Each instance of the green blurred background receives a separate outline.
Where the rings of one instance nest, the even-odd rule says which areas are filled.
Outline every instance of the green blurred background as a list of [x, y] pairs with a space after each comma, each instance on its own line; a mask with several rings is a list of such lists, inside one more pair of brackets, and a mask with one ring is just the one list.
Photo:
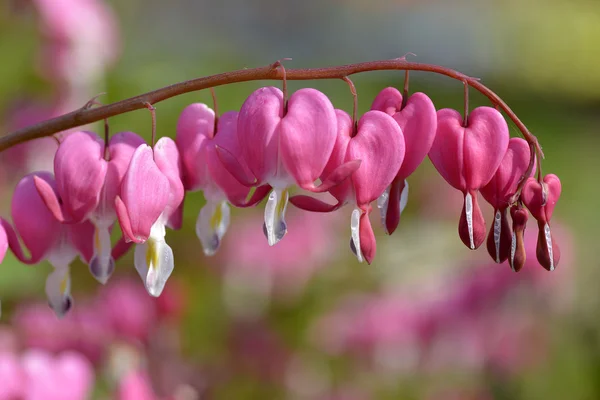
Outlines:
[[[541, 142], [545, 155], [543, 170], [561, 177], [563, 192], [553, 218], [568, 238], [561, 245], [564, 261], [556, 273], [544, 273], [536, 280], [553, 280], [552, 288], [543, 293], [546, 302], [532, 304], [526, 291], [506, 308], [517, 313], [528, 306], [535, 325], [542, 328], [547, 345], [542, 358], [523, 369], [496, 374], [482, 369], [454, 367], [429, 372], [416, 366], [384, 375], [379, 367], [344, 355], [328, 355], [312, 340], [314, 324], [348, 296], [395, 293], [421, 299], [433, 286], [451, 290], [452, 277], [467, 275], [472, 265], [508, 269], [508, 265], [488, 265], [484, 247], [472, 255], [454, 234], [460, 210], [460, 194], [447, 190], [428, 159], [410, 179], [411, 196], [398, 233], [386, 237], [372, 216], [378, 239], [378, 256], [371, 266], [357, 263], [347, 247], [350, 209], [345, 208], [325, 224], [329, 257], [310, 257], [322, 243], [314, 242], [296, 253], [308, 263], [322, 263], [310, 274], [308, 285], [292, 296], [238, 292], [222, 272], [228, 263], [227, 254], [211, 258], [204, 257], [192, 227], [204, 201], [200, 192], [187, 195], [183, 230], [166, 234], [176, 256], [176, 268], [171, 278], [186, 297], [184, 316], [176, 330], [182, 342], [181, 356], [205, 368], [232, 369], [230, 357], [236, 354], [227, 338], [239, 319], [261, 321], [281, 342], [291, 361], [282, 365], [281, 379], [268, 380], [244, 370], [235, 372], [227, 381], [214, 383], [210, 398], [315, 398], [348, 386], [349, 398], [430, 398], [585, 399], [600, 398], [600, 306], [597, 232], [600, 224], [598, 177], [600, 170], [600, 73], [600, 2], [590, 0], [428, 1], [395, 0], [280, 1], [136, 0], [110, 3], [119, 19], [122, 42], [122, 55], [95, 90], [103, 103], [113, 102], [180, 81], [231, 70], [261, 66], [289, 56], [286, 67], [319, 67], [398, 57], [413, 51], [412, 60], [443, 65], [476, 77], [502, 97]], [[0, 110], [8, 110], [16, 97], [48, 98], [49, 86], [39, 75], [36, 56], [41, 42], [34, 14], [14, 3], [0, 8]], [[24, 300], [43, 299], [43, 285], [50, 266], [24, 267], [9, 256], [0, 268], [0, 296], [3, 302], [3, 322], [10, 325], [10, 315]], [[438, 108], [462, 108], [462, 83], [441, 76], [411, 72], [411, 92], [426, 92]], [[403, 72], [372, 72], [353, 77], [359, 96], [359, 112], [367, 111], [375, 95], [386, 86], [403, 87]], [[157, 104], [158, 135], [174, 136], [178, 115], [189, 102], [212, 102], [208, 91], [182, 95]], [[336, 107], [351, 111], [352, 97], [342, 81], [289, 82], [292, 90], [309, 85], [325, 92]], [[253, 82], [216, 88], [221, 112], [238, 108], [253, 89], [273, 82]], [[149, 139], [150, 117], [145, 110], [110, 118], [110, 131], [132, 130]], [[98, 286], [82, 264], [73, 267], [75, 299], [95, 296]], [[256, 236], [261, 235], [261, 204], [255, 209], [234, 211], [229, 233], [236, 231], [238, 222], [254, 218]], [[8, 218], [11, 191], [19, 176], [8, 176], [2, 190], [2, 215]], [[117, 274], [134, 275], [131, 253], [118, 263]], [[242, 302], [257, 303], [252, 312], [239, 314], [237, 294]], [[471, 90], [471, 106], [489, 105], [484, 97]], [[285, 262], [264, 250], [274, 268], [286, 268]], [[268, 347], [254, 357], [258, 369], [270, 351]], [[222, 250], [237, 252], [235, 242]], [[511, 135], [518, 136], [518, 129], [509, 123]], [[8, 129], [6, 113], [0, 125]], [[282, 292], [295, 290], [284, 285]]]

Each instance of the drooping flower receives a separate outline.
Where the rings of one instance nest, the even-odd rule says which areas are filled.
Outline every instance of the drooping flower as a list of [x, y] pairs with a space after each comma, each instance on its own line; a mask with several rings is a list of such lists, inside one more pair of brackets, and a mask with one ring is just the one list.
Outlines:
[[511, 199], [515, 193], [518, 185], [521, 179], [526, 179], [525, 175], [530, 161], [530, 149], [528, 144], [524, 139], [518, 138], [510, 138], [508, 148], [499, 167], [493, 177], [485, 187], [481, 188], [481, 192], [485, 200], [489, 202], [494, 208], [494, 219], [488, 235], [487, 244], [487, 250], [496, 263], [501, 263], [507, 260], [510, 256], [513, 239], [513, 232], [509, 223], [508, 216], [508, 209]]
[[438, 123], [436, 137], [429, 153], [432, 163], [445, 180], [453, 187], [463, 192], [465, 200], [459, 223], [459, 235], [464, 244], [471, 249], [476, 249], [484, 242], [486, 232], [485, 221], [477, 200], [477, 191], [483, 187], [492, 179], [502, 160], [508, 147], [509, 137], [508, 126], [500, 112], [490, 107], [478, 107], [469, 114], [468, 120], [463, 122], [463, 118], [458, 111], [450, 109], [442, 109], [437, 112]]
[[393, 117], [402, 130], [405, 141], [406, 150], [404, 160], [391, 185], [378, 200], [378, 205], [381, 215], [382, 223], [388, 234], [392, 234], [398, 226], [401, 214], [408, 201], [408, 183], [406, 179], [411, 175], [422, 162], [429, 152], [435, 137], [437, 125], [436, 111], [432, 101], [423, 93], [415, 93], [408, 98], [404, 107], [402, 94], [395, 88], [389, 87], [382, 90], [374, 100], [371, 109], [382, 111]]
[[522, 201], [538, 222], [538, 238], [536, 251], [536, 255], [539, 263], [546, 269], [550, 271], [554, 270], [558, 264], [560, 259], [560, 250], [552, 235], [550, 227], [550, 220], [556, 204], [561, 194], [561, 183], [558, 177], [553, 174], [549, 174], [544, 177], [543, 182], [538, 182], [535, 178], [531, 177], [526, 181], [521, 194]]
[[[35, 180], [42, 180], [50, 190], [55, 190], [56, 186], [53, 176], [48, 172], [38, 172], [26, 176], [20, 181], [15, 189], [12, 200], [12, 217], [15, 229], [6, 221], [2, 219], [2, 224], [6, 232], [11, 250], [20, 261], [26, 264], [36, 264], [45, 259], [54, 267], [54, 271], [48, 276], [46, 283], [46, 292], [50, 305], [58, 316], [63, 316], [71, 307], [69, 264], [79, 255], [84, 261], [89, 261], [93, 255], [92, 242], [94, 227], [88, 222], [67, 225], [60, 223], [47, 208], [36, 189]], [[29, 250], [30, 256], [26, 257], [22, 250], [16, 231], [21, 238], [25, 246]]]
[[270, 245], [276, 244], [287, 233], [287, 225], [285, 221], [285, 212], [289, 198], [288, 187], [296, 183], [300, 188], [314, 192], [323, 192], [336, 185], [352, 173], [360, 163], [356, 161], [340, 165], [336, 173], [328, 174], [328, 179], [318, 186], [314, 183], [322, 174], [329, 160], [336, 141], [336, 115], [332, 104], [324, 94], [314, 89], [302, 89], [294, 93], [286, 104], [283, 94], [279, 89], [272, 87], [264, 87], [253, 92], [243, 104], [238, 117], [237, 133], [243, 161], [247, 168], [225, 152], [219, 150], [219, 154], [228, 170], [243, 184], [258, 186], [266, 183], [274, 188], [269, 195], [265, 210], [264, 231]]
[[165, 242], [165, 226], [175, 229], [180, 228], [182, 221], [182, 205], [184, 197], [184, 188], [181, 179], [181, 161], [175, 142], [166, 136], [155, 143], [154, 149], [145, 144], [140, 145], [135, 151], [123, 180], [120, 194], [115, 197], [115, 206], [119, 222], [126, 239], [136, 243], [134, 259], [135, 266], [143, 281], [149, 294], [156, 297], [160, 295], [167, 280], [174, 268], [173, 250]]
[[114, 202], [121, 189], [122, 181], [135, 149], [144, 142], [142, 138], [133, 132], [121, 132], [112, 136], [107, 146], [104, 141], [94, 133], [81, 131], [70, 134], [61, 144], [54, 159], [54, 168], [56, 180], [56, 194], [43, 179], [35, 179], [37, 188], [45, 203], [58, 221], [69, 223], [78, 223], [85, 220], [90, 220], [95, 228], [93, 243], [94, 254], [89, 263], [91, 273], [101, 283], [106, 283], [114, 270], [114, 260], [111, 256], [110, 230], [117, 218], [114, 206]]
[[254, 197], [246, 201], [251, 189], [247, 186], [241, 184], [224, 166], [217, 153], [217, 148], [236, 158], [241, 160], [241, 149], [238, 142], [237, 129], [238, 113], [233, 111], [228, 112], [217, 118], [214, 111], [202, 103], [194, 103], [184, 109], [178, 121], [176, 141], [182, 159], [183, 169], [183, 179], [186, 190], [192, 191], [199, 190], [203, 191], [206, 203], [199, 213], [196, 225], [196, 233], [202, 244], [205, 255], [210, 256], [215, 254], [228, 227], [230, 219], [230, 203], [238, 207], [244, 207], [253, 205], [264, 197], [271, 188], [267, 185], [257, 188]]
[[291, 201], [295, 206], [309, 211], [326, 212], [335, 210], [349, 202], [355, 206], [351, 218], [351, 248], [361, 263], [364, 258], [370, 264], [375, 255], [376, 249], [375, 237], [370, 222], [371, 203], [380, 197], [393, 180], [404, 159], [405, 147], [402, 130], [393, 118], [383, 112], [374, 110], [363, 114], [355, 128], [349, 115], [341, 110], [336, 110], [338, 125], [338, 135], [332, 155], [323, 172], [322, 179], [328, 182], [328, 176], [336, 174], [340, 167], [361, 160], [357, 170], [339, 185], [331, 187], [329, 191], [339, 202], [333, 206], [314, 198], [301, 195], [293, 197]]

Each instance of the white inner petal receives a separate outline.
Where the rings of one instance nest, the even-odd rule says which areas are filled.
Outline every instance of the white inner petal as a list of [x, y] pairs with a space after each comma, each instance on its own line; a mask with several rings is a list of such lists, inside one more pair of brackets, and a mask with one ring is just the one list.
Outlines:
[[217, 251], [220, 245], [221, 241], [227, 230], [230, 222], [230, 207], [226, 201], [221, 201], [215, 202], [209, 200], [200, 212], [196, 224], [196, 233], [201, 242], [203, 249], [205, 255], [210, 256], [214, 255]]
[[363, 257], [361, 252], [360, 241], [360, 218], [362, 214], [362, 210], [356, 208], [352, 211], [351, 220], [351, 240], [354, 246], [353, 250], [359, 262], [363, 263]]
[[400, 214], [402, 214], [407, 204], [408, 200], [409, 190], [409, 186], [407, 180], [405, 180], [404, 183], [404, 187], [401, 193], [400, 198]]
[[381, 194], [377, 200], [377, 208], [379, 209], [380, 213], [381, 222], [382, 226], [386, 227], [387, 212], [389, 204], [389, 198], [390, 186], [388, 186], [385, 191]]
[[272, 246], [279, 242], [287, 232], [287, 226], [285, 220], [285, 212], [286, 212], [289, 195], [287, 189], [274, 188], [270, 193], [268, 199], [265, 209], [264, 218], [264, 224], [265, 232], [269, 245]]
[[55, 268], [67, 268], [70, 264], [77, 256], [77, 251], [72, 244], [69, 238], [65, 229], [61, 229], [58, 240], [57, 241], [48, 254], [47, 259], [50, 264]]
[[174, 259], [172, 249], [165, 243], [164, 236], [165, 229], [162, 223], [157, 222], [153, 225], [149, 239], [144, 244], [137, 244], [135, 249], [134, 260], [135, 266], [142, 279], [149, 294], [155, 297], [160, 296], [168, 279], [174, 268]]
[[549, 226], [547, 222], [544, 226], [544, 233], [550, 261], [550, 271], [552, 271], [555, 269], [553, 257], [553, 251], [552, 242], [551, 231]]
[[511, 260], [510, 264], [513, 271], [515, 271], [514, 264], [514, 260], [516, 252], [517, 242], [516, 237], [516, 233], [513, 232], [512, 234], [511, 247], [510, 260]]
[[494, 217], [494, 225], [493, 229], [495, 249], [496, 253], [496, 263], [500, 263], [500, 243], [501, 233], [502, 223], [501, 225], [502, 220], [502, 216], [501, 211], [497, 210]]
[[65, 267], [55, 268], [47, 277], [45, 286], [45, 290], [49, 304], [58, 317], [62, 317], [69, 310], [71, 301], [70, 294], [71, 285], [69, 267]]
[[467, 193], [465, 197], [465, 211], [467, 223], [470, 242], [470, 248], [475, 249], [474, 243], [473, 230], [473, 208], [472, 197], [470, 193]]
[[94, 254], [90, 262], [90, 270], [92, 274], [100, 283], [105, 284], [114, 271], [114, 260], [111, 255], [112, 248], [109, 227], [104, 224], [97, 224], [94, 235]]

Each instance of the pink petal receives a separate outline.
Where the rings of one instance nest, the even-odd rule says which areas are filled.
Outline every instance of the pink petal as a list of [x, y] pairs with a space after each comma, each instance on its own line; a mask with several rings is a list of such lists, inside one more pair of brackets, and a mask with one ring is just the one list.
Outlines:
[[4, 258], [9, 246], [9, 242], [6, 230], [2, 223], [0, 223], [0, 264], [1, 264]]
[[195, 103], [186, 107], [182, 112], [178, 120], [177, 127], [176, 142], [182, 158], [184, 182], [186, 190], [196, 190], [206, 185], [209, 178], [206, 160], [206, 149], [214, 135], [214, 123], [215, 115], [214, 111], [204, 104], [200, 103]]
[[[337, 168], [346, 162], [347, 149], [350, 142], [353, 131], [353, 125], [350, 116], [344, 111], [336, 109], [337, 131], [336, 141], [328, 162], [323, 171], [321, 178], [322, 181], [328, 181], [330, 175], [334, 174]], [[352, 193], [352, 180], [345, 180], [338, 185], [329, 189], [329, 192], [337, 199], [339, 203], [345, 203], [347, 199]]]
[[334, 187], [340, 185], [345, 181], [360, 167], [362, 160], [351, 160], [339, 166], [335, 169], [330, 174], [325, 177], [323, 181], [320, 185], [316, 186], [314, 184], [304, 185], [303, 188], [310, 191], [317, 193], [322, 193], [328, 191]]
[[296, 207], [307, 211], [318, 212], [331, 212], [336, 210], [340, 208], [343, 204], [339, 203], [331, 205], [320, 200], [309, 196], [303, 195], [292, 196], [289, 200]]
[[512, 270], [516, 272], [520, 271], [525, 264], [526, 260], [526, 253], [524, 239], [524, 234], [528, 219], [528, 214], [527, 210], [518, 206], [512, 206], [511, 211], [512, 225], [513, 235], [511, 243], [511, 251], [508, 260]]
[[347, 157], [348, 160], [363, 160], [360, 168], [352, 175], [352, 179], [356, 194], [356, 201], [359, 206], [366, 205], [377, 199], [392, 182], [403, 161], [405, 150], [404, 142], [401, 129], [392, 117], [380, 111], [369, 111], [362, 116], [358, 123], [358, 134], [349, 141]]
[[371, 264], [375, 256], [376, 252], [376, 241], [374, 233], [369, 218], [370, 210], [363, 213], [360, 218], [360, 242], [361, 252], [364, 258], [369, 265]]
[[[34, 174], [30, 174], [21, 179], [14, 191], [11, 207], [13, 222], [16, 230], [19, 234], [24, 244], [31, 254], [31, 259], [20, 259], [23, 263], [34, 264], [38, 262], [52, 249], [60, 235], [61, 225], [59, 221], [54, 218], [40, 197], [34, 183], [34, 177], [36, 176], [44, 180], [53, 188], [55, 184], [52, 174], [48, 172], [39, 172]], [[18, 252], [13, 251], [18, 257]]]
[[130, 242], [126, 241], [124, 237], [121, 237], [113, 247], [111, 254], [112, 258], [116, 261], [122, 257], [129, 250], [133, 244], [133, 242], [129, 241]]
[[118, 218], [125, 235], [130, 240], [136, 243], [142, 243], [146, 241], [150, 234], [151, 227], [168, 205], [171, 191], [169, 180], [159, 169], [153, 158], [152, 148], [145, 144], [138, 147], [134, 154], [122, 184], [121, 197], [117, 196], [115, 203]]
[[65, 216], [63, 212], [62, 206], [62, 202], [59, 198], [57, 193], [56, 193], [54, 185], [50, 185], [47, 181], [37, 176], [34, 176], [33, 179], [38, 194], [48, 209], [52, 214], [54, 218], [61, 222], [71, 223], [71, 216], [67, 215]]
[[66, 225], [65, 227], [68, 231], [68, 235], [69, 239], [77, 250], [83, 260], [87, 263], [89, 263], [94, 253], [94, 240], [95, 226], [89, 221], [85, 221], [81, 223]]
[[248, 200], [244, 200], [243, 202], [232, 202], [231, 204], [237, 207], [241, 208], [252, 207], [256, 205], [262, 201], [266, 197], [267, 197], [272, 189], [271, 185], [265, 184], [266, 185], [258, 186]]
[[259, 184], [259, 182], [247, 165], [244, 160], [237, 157], [228, 150], [217, 145], [215, 145], [215, 151], [217, 156], [227, 171], [242, 185], [248, 187], [252, 187]]
[[0, 385], [0, 399], [6, 400], [13, 399], [23, 398], [23, 394], [25, 389], [26, 383], [20, 361], [16, 355], [8, 352], [0, 352], [0, 381], [3, 385]]
[[63, 201], [63, 206], [66, 213], [71, 216], [72, 222], [78, 222], [86, 218], [96, 207], [98, 203], [100, 192], [104, 184], [107, 168], [107, 163], [104, 159], [104, 141], [94, 134], [89, 132], [74, 132], [67, 136], [60, 145], [56, 153], [54, 161], [54, 167], [57, 190]]
[[329, 99], [322, 93], [314, 89], [306, 88], [296, 92], [289, 98], [287, 114], [281, 119], [279, 145], [280, 157], [286, 169], [300, 187], [307, 188], [314, 187], [313, 183], [322, 173], [331, 155], [336, 139], [337, 122], [334, 108]]
[[462, 127], [462, 116], [457, 110], [445, 109], [437, 111], [438, 123], [436, 136], [428, 156], [438, 171], [447, 182], [454, 187], [464, 192], [470, 189], [479, 189], [485, 185], [491, 180], [499, 166], [508, 147], [509, 136], [508, 127], [500, 112], [490, 107], [478, 107], [469, 114], [468, 127]]
[[[184, 197], [184, 188], [181, 179], [181, 161], [179, 152], [176, 144], [170, 137], [163, 137], [157, 141], [154, 147], [154, 160], [158, 168], [168, 180], [170, 187], [170, 194], [167, 206], [164, 210], [164, 215], [168, 218], [177, 213], [181, 213], [180, 205], [182, 204]], [[179, 215], [172, 221], [178, 223]], [[169, 227], [174, 227], [169, 224]]]
[[276, 87], [263, 87], [253, 92], [246, 100], [242, 106], [238, 118], [238, 141], [242, 150], [242, 158], [246, 163], [249, 169], [256, 178], [258, 184], [266, 182], [278, 173], [279, 161], [279, 126], [283, 113], [283, 93]]
[[224, 114], [219, 118], [217, 132], [212, 144], [207, 147], [206, 161], [210, 177], [215, 184], [223, 191], [227, 198], [232, 204], [244, 202], [250, 192], [250, 188], [240, 183], [227, 169], [222, 163], [216, 150], [216, 146], [225, 150], [238, 160], [241, 159], [241, 149], [238, 142], [237, 129], [237, 121], [238, 113], [231, 111]]
[[94, 214], [96, 218], [112, 221], [116, 218], [116, 212], [114, 208], [115, 197], [120, 193], [122, 182], [134, 152], [139, 146], [145, 142], [140, 136], [133, 132], [125, 132], [120, 132], [112, 136], [109, 142], [109, 160], [104, 185], [101, 192], [97, 209]]
[[404, 137], [406, 150], [404, 159], [401, 167], [397, 175], [403, 179], [411, 175], [422, 162], [430, 150], [435, 138], [437, 123], [437, 118], [435, 106], [428, 96], [423, 93], [416, 93], [410, 96], [407, 101], [405, 107], [401, 110], [402, 100], [402, 95], [396, 88], [386, 88], [380, 92], [374, 101], [371, 109], [385, 112], [393, 117], [399, 125], [402, 131]]
[[389, 235], [393, 234], [399, 224], [401, 212], [401, 196], [406, 186], [405, 180], [399, 177], [395, 178], [390, 187], [389, 196], [385, 218], [385, 223], [386, 231]]
[[[530, 159], [530, 148], [527, 142], [521, 138], [511, 138], [506, 152], [499, 167], [490, 182], [480, 190], [483, 196], [494, 208], [499, 209], [507, 207], [510, 199], [514, 194], [517, 188], [519, 182], [525, 173], [528, 167]], [[535, 171], [535, 166], [531, 174], [533, 175]]]
[[510, 256], [513, 234], [508, 218], [508, 208], [504, 208], [501, 210], [495, 209], [494, 215], [494, 219], [489, 231], [486, 245], [489, 254], [496, 263], [501, 263], [507, 260]]

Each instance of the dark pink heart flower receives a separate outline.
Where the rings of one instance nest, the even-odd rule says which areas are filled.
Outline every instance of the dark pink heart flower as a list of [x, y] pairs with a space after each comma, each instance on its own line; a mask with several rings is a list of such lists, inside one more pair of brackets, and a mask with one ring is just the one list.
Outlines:
[[143, 139], [133, 132], [123, 132], [112, 135], [107, 149], [103, 139], [90, 132], [74, 132], [65, 138], [59, 147], [54, 160], [54, 168], [56, 179], [56, 192], [42, 179], [36, 178], [35, 183], [39, 193], [48, 208], [59, 222], [77, 223], [87, 220], [91, 221], [95, 228], [94, 238], [91, 244], [94, 254], [89, 263], [92, 275], [104, 285], [114, 270], [114, 259], [111, 255], [110, 231], [116, 219], [114, 204], [115, 198], [120, 191], [122, 181], [134, 151], [140, 145], [144, 143]]
[[341, 184], [330, 188], [329, 192], [339, 201], [333, 206], [307, 196], [294, 196], [291, 201], [295, 206], [309, 211], [326, 212], [335, 210], [349, 202], [355, 206], [351, 218], [351, 248], [361, 263], [364, 258], [370, 264], [375, 256], [376, 244], [369, 218], [371, 203], [379, 198], [393, 180], [404, 159], [405, 147], [402, 131], [394, 119], [380, 111], [369, 111], [362, 116], [357, 125], [356, 130], [349, 115], [343, 111], [336, 110], [338, 122], [338, 136], [330, 159], [324, 170], [322, 179], [326, 181], [329, 174], [335, 174], [341, 165], [360, 161], [358, 169], [347, 179], [343, 180]]
[[[524, 139], [518, 138], [510, 138], [508, 148], [498, 169], [488, 184], [481, 189], [482, 196], [494, 207], [494, 222], [491, 227], [488, 235], [487, 244], [487, 249], [492, 258], [498, 263], [502, 263], [508, 259], [511, 251], [511, 246], [513, 235], [508, 218], [508, 208], [513, 197], [521, 180], [528, 178], [524, 176], [529, 165], [530, 159], [530, 149], [528, 144]], [[535, 168], [531, 173], [535, 173]]]
[[402, 94], [395, 88], [389, 87], [382, 90], [374, 100], [371, 109], [382, 111], [393, 117], [401, 128], [404, 137], [406, 149], [405, 157], [399, 170], [391, 185], [378, 200], [378, 207], [381, 213], [382, 222], [388, 234], [392, 234], [398, 226], [401, 214], [407, 204], [408, 196], [408, 183], [406, 179], [411, 175], [422, 162], [429, 152], [435, 138], [437, 123], [436, 111], [432, 101], [423, 93], [415, 93], [408, 98], [404, 107]]
[[263, 198], [271, 188], [266, 185], [258, 189], [253, 197], [247, 201], [251, 188], [240, 183], [227, 169], [221, 161], [221, 157], [230, 157], [242, 167], [241, 149], [238, 142], [237, 129], [238, 113], [233, 111], [224, 113], [218, 120], [215, 132], [215, 112], [203, 103], [194, 103], [184, 109], [178, 120], [176, 142], [182, 158], [184, 183], [187, 191], [202, 190], [207, 203], [200, 211], [196, 225], [196, 232], [202, 244], [205, 255], [210, 256], [215, 254], [228, 228], [230, 220], [230, 210], [229, 203], [239, 207], [252, 206]]
[[341, 169], [335, 174], [328, 174], [332, 179], [323, 181], [321, 185], [315, 186], [315, 181], [321, 176], [329, 160], [336, 141], [336, 115], [332, 104], [324, 94], [314, 89], [302, 89], [294, 93], [286, 104], [282, 92], [275, 87], [264, 87], [252, 93], [244, 103], [238, 116], [237, 133], [243, 160], [252, 176], [249, 180], [242, 167], [230, 161], [225, 163], [228, 168], [240, 182], [261, 185], [265, 183], [274, 188], [269, 195], [265, 211], [264, 231], [270, 245], [276, 244], [286, 234], [285, 212], [289, 196], [287, 187], [295, 184], [306, 190], [314, 192], [323, 192], [340, 182], [357, 168], [357, 164], [353, 163], [337, 166]]
[[438, 123], [436, 137], [429, 153], [429, 157], [437, 170], [450, 185], [463, 192], [465, 199], [459, 225], [459, 235], [464, 244], [471, 249], [476, 249], [484, 242], [486, 231], [485, 222], [477, 200], [477, 191], [486, 185], [493, 177], [502, 161], [508, 147], [509, 137], [508, 127], [506, 122], [499, 111], [489, 107], [478, 107], [469, 114], [467, 124], [463, 126], [463, 117], [458, 111], [450, 109], [442, 109], [437, 112]]
[[121, 194], [115, 197], [115, 206], [118, 219], [126, 239], [136, 243], [134, 259], [136, 269], [144, 282], [147, 290], [153, 296], [159, 296], [174, 267], [173, 250], [165, 243], [166, 227], [177, 228], [181, 222], [181, 207], [184, 197], [184, 188], [181, 179], [181, 161], [175, 142], [167, 137], [163, 137], [155, 144], [154, 149], [144, 143], [135, 150], [122, 183]]
[[[93, 225], [87, 221], [81, 223], [68, 225], [60, 223], [48, 209], [39, 194], [34, 183], [36, 179], [42, 180], [50, 190], [56, 190], [56, 185], [52, 174], [48, 172], [39, 172], [25, 176], [17, 185], [14, 192], [11, 207], [13, 221], [15, 229], [6, 221], [2, 219], [2, 225], [6, 233], [11, 250], [20, 261], [26, 264], [36, 264], [43, 260], [47, 260], [55, 269], [48, 277], [46, 283], [46, 292], [50, 305], [58, 316], [64, 315], [71, 307], [69, 266], [78, 255], [88, 263], [93, 254], [92, 241], [94, 230]], [[19, 235], [30, 254], [29, 258], [24, 254], [19, 241]]]
[[536, 251], [536, 255], [539, 263], [546, 269], [550, 271], [554, 270], [558, 264], [560, 259], [560, 250], [552, 235], [550, 227], [550, 221], [556, 204], [561, 194], [561, 183], [558, 177], [553, 174], [548, 174], [544, 178], [541, 184], [533, 177], [528, 179], [524, 186], [521, 194], [521, 198], [524, 204], [538, 222], [538, 238]]
[[526, 260], [526, 251], [524, 235], [528, 219], [528, 211], [519, 204], [510, 208], [510, 210], [512, 221], [512, 233], [510, 251], [510, 255], [508, 259], [511, 269], [516, 272], [519, 272], [525, 264]]

